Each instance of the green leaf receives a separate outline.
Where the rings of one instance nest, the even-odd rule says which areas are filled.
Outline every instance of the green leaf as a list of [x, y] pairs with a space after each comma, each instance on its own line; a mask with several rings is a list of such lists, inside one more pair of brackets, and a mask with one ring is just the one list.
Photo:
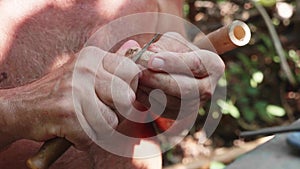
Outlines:
[[198, 113], [200, 116], [204, 116], [206, 113], [204, 109], [202, 108], [201, 107], [198, 111]]
[[226, 87], [227, 85], [227, 83], [226, 76], [224, 75], [219, 79], [218, 84], [220, 87]]
[[273, 51], [274, 48], [273, 43], [270, 37], [264, 34], [260, 34], [260, 37], [264, 43], [267, 47], [268, 48], [267, 50], [268, 52], [271, 48]]
[[256, 116], [255, 112], [253, 111], [248, 107], [244, 107], [242, 110], [242, 114], [246, 121], [251, 122], [253, 122]]
[[188, 16], [190, 9], [188, 3], [184, 3], [183, 8], [183, 10], [184, 16]]
[[243, 97], [239, 99], [238, 102], [244, 106], [244, 105], [248, 105], [249, 103], [249, 99], [247, 97]]
[[262, 112], [266, 110], [265, 109], [267, 105], [267, 103], [263, 101], [256, 101], [255, 105], [254, 106], [256, 110], [257, 108], [257, 110]]
[[249, 87], [246, 89], [247, 94], [251, 96], [257, 96], [259, 94], [259, 90], [257, 88]]
[[251, 62], [249, 58], [250, 57], [242, 53], [238, 53], [237, 55], [237, 59], [238, 57], [240, 61], [242, 61], [243, 64], [248, 68], [252, 67], [251, 66]]
[[217, 104], [219, 105], [221, 109], [223, 114], [229, 114], [233, 117], [237, 119], [238, 118], [240, 117], [240, 113], [238, 109], [232, 102], [233, 101], [227, 101], [227, 102], [223, 100], [219, 99], [221, 100], [217, 100]]
[[280, 57], [276, 55], [274, 56], [273, 57], [273, 61], [276, 63], [280, 63]]
[[266, 111], [267, 103], [263, 101], [259, 101], [257, 102], [256, 102], [254, 106], [257, 111], [260, 118], [266, 122], [272, 122], [274, 120], [274, 116], [273, 116]]
[[214, 161], [210, 163], [210, 169], [223, 169], [227, 166], [222, 163], [220, 162]]
[[252, 78], [255, 82], [259, 84], [260, 83], [263, 81], [264, 77], [263, 73], [260, 71], [258, 71], [252, 74]]
[[243, 72], [243, 70], [240, 65], [239, 65], [235, 63], [231, 63], [228, 65], [229, 71], [230, 73], [234, 74], [238, 74], [242, 72]]
[[276, 0], [260, 0], [258, 1], [262, 6], [267, 7], [271, 7], [275, 5], [276, 4]]
[[285, 114], [286, 116], [286, 114], [285, 110], [281, 107], [274, 105], [268, 105], [266, 108], [267, 113], [274, 116], [279, 117], [283, 117]]
[[267, 51], [266, 47], [265, 47], [262, 45], [258, 45], [257, 48], [261, 53], [267, 53]]
[[257, 84], [258, 86], [257, 82], [252, 79], [250, 81], [250, 86], [253, 88], [257, 88]]

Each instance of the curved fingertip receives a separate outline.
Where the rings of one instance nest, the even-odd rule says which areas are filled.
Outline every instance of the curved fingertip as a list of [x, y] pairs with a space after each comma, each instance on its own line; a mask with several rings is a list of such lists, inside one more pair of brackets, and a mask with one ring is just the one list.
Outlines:
[[111, 114], [110, 116], [109, 114], [107, 118], [106, 116], [106, 120], [109, 125], [113, 128], [115, 128], [113, 129], [117, 128], [119, 122], [118, 118], [116, 114]]
[[130, 84], [130, 86], [132, 89], [132, 90], [136, 92], [137, 90], [139, 80], [138, 82], [138, 80], [141, 76], [141, 72], [136, 76], [134, 77]]
[[152, 57], [149, 61], [148, 64], [148, 68], [155, 70], [163, 70], [163, 69], [165, 65], [165, 60], [162, 58], [158, 56], [154, 56], [156, 57]]
[[127, 41], [123, 44], [121, 48], [123, 47], [123, 48], [127, 49], [135, 47], [139, 47], [140, 49], [140, 46], [137, 41], [133, 40], [129, 40]]
[[[114, 129], [118, 126], [119, 122], [118, 116], [116, 115], [114, 111], [113, 111], [109, 108], [107, 106], [107, 111], [98, 112], [102, 114], [102, 117], [104, 120], [108, 125], [110, 127]], [[103, 105], [100, 100], [99, 99], [99, 104]]]
[[128, 92], [128, 97], [130, 102], [132, 103], [136, 100], [136, 96], [133, 90], [131, 88]]
[[133, 40], [129, 40], [125, 42], [119, 49], [116, 53], [121, 55], [125, 55], [128, 50], [132, 48], [140, 48], [140, 46], [137, 41]]

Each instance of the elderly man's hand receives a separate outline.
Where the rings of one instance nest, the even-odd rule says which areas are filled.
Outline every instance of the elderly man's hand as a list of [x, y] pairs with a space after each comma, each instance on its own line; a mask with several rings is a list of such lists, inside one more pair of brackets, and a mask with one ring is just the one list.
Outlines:
[[[109, 134], [118, 124], [117, 114], [114, 110], [114, 104], [124, 107], [124, 111], [131, 106], [135, 99], [135, 94], [138, 82], [138, 77], [139, 69], [136, 64], [126, 57], [111, 53], [106, 52], [96, 47], [86, 47], [72, 60], [65, 64], [62, 68], [50, 73], [41, 79], [25, 86], [9, 90], [10, 96], [6, 98], [10, 103], [10, 108], [6, 109], [14, 112], [7, 121], [11, 124], [9, 133], [14, 134], [14, 138], [19, 139], [26, 139], [42, 141], [55, 137], [64, 137], [75, 145], [77, 148], [84, 149], [91, 144], [91, 140], [83, 130], [84, 128], [95, 133], [87, 133], [96, 135], [97, 139]], [[125, 70], [127, 71], [116, 71], [116, 69]]]
[[[148, 107], [150, 107], [150, 104], [148, 100], [148, 96], [153, 89], [161, 89], [166, 95], [166, 101], [167, 99], [166, 107], [162, 116], [170, 118], [176, 118], [180, 109], [183, 108], [187, 112], [195, 112], [197, 109], [196, 105], [203, 105], [211, 96], [215, 89], [217, 82], [223, 73], [224, 71], [224, 63], [218, 55], [209, 51], [199, 49], [190, 43], [177, 33], [170, 32], [165, 34], [155, 43], [147, 49], [156, 53], [150, 57], [148, 65], [142, 65], [148, 68], [144, 70], [141, 77], [137, 95], [137, 99]], [[152, 96], [154, 101], [159, 104], [163, 104], [161, 95], [154, 95]]]

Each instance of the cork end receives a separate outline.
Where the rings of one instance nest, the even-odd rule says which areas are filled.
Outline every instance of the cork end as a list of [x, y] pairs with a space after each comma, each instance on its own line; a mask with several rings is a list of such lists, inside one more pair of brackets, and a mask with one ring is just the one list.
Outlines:
[[232, 42], [236, 45], [239, 46], [243, 46], [249, 43], [249, 42], [251, 38], [251, 32], [249, 27], [248, 26], [248, 25], [241, 21], [237, 20], [236, 20], [232, 22], [232, 23], [229, 27], [229, 37]]

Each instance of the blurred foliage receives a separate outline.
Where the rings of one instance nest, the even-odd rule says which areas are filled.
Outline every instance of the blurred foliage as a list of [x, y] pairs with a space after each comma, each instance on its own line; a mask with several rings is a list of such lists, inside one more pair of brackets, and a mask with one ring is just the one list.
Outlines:
[[224, 169], [226, 166], [222, 163], [213, 161], [213, 163], [212, 161], [209, 167], [211, 169]]
[[[252, 33], [252, 37], [249, 44], [226, 53], [221, 56], [226, 65], [225, 75], [220, 79], [218, 88], [226, 88], [227, 92], [226, 96], [226, 100], [218, 99], [216, 111], [224, 114], [216, 131], [211, 139], [215, 146], [228, 146], [232, 145], [233, 140], [237, 138], [240, 131], [249, 130], [254, 130], [270, 126], [288, 124], [300, 117], [300, 12], [300, 1], [294, 0], [257, 0], [256, 2], [261, 4], [271, 19], [271, 24], [275, 29], [278, 36], [283, 47], [288, 66], [291, 70], [291, 74], [296, 80], [295, 84], [291, 83], [282, 69], [282, 62], [275, 48], [274, 42], [266, 25], [266, 23], [261, 14], [254, 5], [254, 1], [230, 0], [213, 0], [209, 1], [199, 0], [186, 0], [183, 10], [186, 18], [203, 32], [207, 34], [222, 26], [230, 23], [234, 20], [241, 20], [248, 24]], [[202, 128], [205, 120], [206, 113], [210, 106], [208, 105], [199, 111], [199, 117], [190, 133], [190, 137]], [[210, 168], [222, 168], [224, 164], [216, 163]]]
[[[222, 55], [226, 68], [225, 76], [219, 81], [219, 87], [226, 87], [227, 91], [227, 100], [218, 100], [219, 111], [225, 115], [225, 119], [221, 121], [220, 128], [224, 128], [223, 123], [229, 119], [236, 124], [231, 126], [233, 127], [237, 125], [239, 130], [252, 130], [268, 126], [279, 125], [292, 122], [299, 116], [300, 98], [299, 88], [300, 78], [300, 35], [300, 17], [299, 2], [295, 1], [260, 0], [255, 2], [260, 3], [266, 10], [278, 35], [283, 46], [288, 65], [292, 72], [292, 76], [297, 80], [296, 84], [291, 84], [282, 70], [281, 65], [281, 60], [275, 48], [274, 43], [266, 26], [266, 23], [252, 1], [231, 0], [229, 1], [220, 0], [210, 1], [190, 0], [185, 3], [184, 12], [188, 20], [196, 25], [206, 34], [237, 19], [246, 22], [249, 26], [252, 32], [252, 38], [249, 45], [234, 50]], [[236, 136], [238, 133], [237, 128], [232, 128], [231, 133]]]

